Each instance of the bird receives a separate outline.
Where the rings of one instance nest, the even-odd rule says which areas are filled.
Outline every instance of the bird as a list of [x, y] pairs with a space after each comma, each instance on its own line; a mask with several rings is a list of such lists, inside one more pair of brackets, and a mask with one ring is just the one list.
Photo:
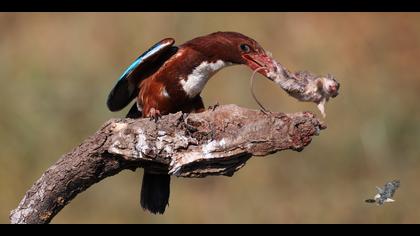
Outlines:
[[389, 182], [388, 182], [384, 185], [383, 189], [379, 187], [376, 187], [376, 188], [378, 192], [374, 197], [373, 199], [369, 199], [365, 200], [365, 202], [370, 203], [377, 203], [378, 205], [382, 205], [385, 203], [395, 202], [394, 198], [393, 200], [392, 198], [395, 193], [397, 189], [400, 185], [400, 181], [398, 180], [394, 180]]
[[[110, 92], [107, 99], [107, 106], [110, 111], [115, 112], [121, 110], [135, 100], [126, 117], [135, 119], [142, 118], [158, 119], [160, 116], [181, 111], [185, 113], [197, 113], [205, 111], [204, 103], [200, 94], [208, 81], [215, 73], [226, 67], [236, 65], [245, 65], [254, 70], [265, 67], [257, 72], [270, 80], [273, 80], [268, 76], [269, 70], [274, 65], [272, 56], [263, 49], [256, 40], [237, 32], [225, 32], [219, 31], [194, 38], [176, 47], [174, 38], [165, 38], [155, 44], [142, 54], [123, 72]], [[163, 214], [169, 203], [170, 187], [170, 176], [166, 174], [156, 174], [145, 167], [141, 189], [140, 204], [143, 209], [154, 214]]]

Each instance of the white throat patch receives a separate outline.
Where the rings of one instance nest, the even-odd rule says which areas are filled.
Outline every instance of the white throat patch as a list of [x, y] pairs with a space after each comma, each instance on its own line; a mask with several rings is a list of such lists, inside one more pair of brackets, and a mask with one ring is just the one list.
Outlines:
[[180, 81], [181, 84], [184, 90], [189, 97], [192, 98], [199, 94], [203, 89], [208, 80], [218, 71], [223, 68], [227, 66], [232, 65], [232, 63], [227, 63], [221, 60], [216, 60], [218, 61], [210, 63], [205, 61], [195, 68], [192, 72], [187, 78]]

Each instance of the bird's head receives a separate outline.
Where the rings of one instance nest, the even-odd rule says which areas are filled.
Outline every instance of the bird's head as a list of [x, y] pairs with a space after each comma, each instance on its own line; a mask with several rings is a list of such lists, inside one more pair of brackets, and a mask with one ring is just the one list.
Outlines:
[[262, 75], [272, 80], [268, 75], [270, 71], [276, 68], [274, 65], [274, 60], [271, 55], [264, 50], [255, 40], [236, 32], [217, 32], [196, 38], [186, 43], [190, 47], [200, 52], [211, 60], [216, 61], [221, 60], [227, 63], [236, 64], [242, 64], [248, 66], [251, 70], [255, 70], [261, 67], [267, 68], [257, 71]]

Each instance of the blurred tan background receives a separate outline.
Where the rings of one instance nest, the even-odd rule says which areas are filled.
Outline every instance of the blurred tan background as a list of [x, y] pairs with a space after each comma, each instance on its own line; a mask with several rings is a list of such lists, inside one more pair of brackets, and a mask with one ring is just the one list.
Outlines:
[[[8, 212], [15, 208], [27, 190], [42, 173], [60, 157], [92, 134], [109, 118], [124, 116], [126, 112], [112, 113], [107, 110], [105, 103], [107, 95], [118, 77], [133, 60], [151, 45], [165, 37], [174, 37], [179, 44], [194, 37], [216, 31], [238, 31], [255, 39], [281, 63], [291, 70], [308, 70], [318, 74], [332, 73], [342, 85], [340, 95], [327, 104], [327, 128], [302, 152], [285, 151], [268, 157], [251, 159], [246, 166], [232, 177], [214, 177], [202, 179], [173, 178], [170, 206], [164, 216], [154, 216], [142, 211], [139, 205], [139, 195], [142, 171], [125, 171], [93, 186], [74, 200], [54, 219], [52, 223], [420, 223], [420, 108], [420, 14], [406, 13], [200, 13], [0, 13], [0, 223], [8, 223]], [[203, 94], [206, 105], [235, 103], [245, 107], [258, 108], [249, 91], [249, 78], [252, 72], [243, 65], [222, 70], [209, 82]], [[255, 90], [258, 96], [268, 108], [275, 111], [292, 112], [310, 110], [320, 115], [314, 104], [298, 102], [269, 81], [259, 76]], [[365, 199], [371, 197], [376, 193], [375, 187], [393, 179], [401, 179], [401, 186], [395, 195], [396, 202], [380, 207], [364, 203]]]

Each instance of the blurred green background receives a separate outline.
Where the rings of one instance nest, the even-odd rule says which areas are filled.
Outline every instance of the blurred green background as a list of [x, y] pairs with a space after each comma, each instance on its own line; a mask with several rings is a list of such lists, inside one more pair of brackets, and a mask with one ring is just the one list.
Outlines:
[[[142, 170], [122, 172], [95, 185], [77, 197], [54, 219], [52, 223], [420, 223], [420, 158], [420, 105], [420, 14], [412, 13], [129, 13], [0, 13], [0, 194], [0, 223], [8, 223], [9, 212], [16, 207], [26, 191], [42, 173], [60, 157], [92, 134], [109, 118], [124, 116], [128, 109], [118, 113], [110, 113], [105, 106], [106, 98], [115, 81], [130, 63], [147, 48], [162, 38], [173, 37], [179, 44], [195, 37], [217, 31], [238, 31], [255, 39], [281, 63], [291, 70], [308, 70], [318, 74], [332, 73], [341, 84], [340, 95], [327, 104], [327, 128], [302, 152], [285, 151], [270, 156], [251, 159], [246, 166], [232, 177], [213, 177], [202, 179], [173, 178], [170, 206], [164, 216], [154, 216], [142, 211], [139, 205], [139, 198]], [[243, 65], [222, 70], [210, 80], [203, 94], [206, 105], [235, 103], [243, 107], [258, 108], [249, 91], [249, 78], [252, 72]], [[275, 111], [294, 112], [309, 110], [319, 114], [314, 104], [298, 102], [269, 81], [259, 76], [255, 92], [268, 108]], [[393, 179], [401, 179], [401, 186], [395, 195], [396, 202], [380, 207], [364, 203], [364, 199], [371, 197], [376, 193], [375, 187]]]

